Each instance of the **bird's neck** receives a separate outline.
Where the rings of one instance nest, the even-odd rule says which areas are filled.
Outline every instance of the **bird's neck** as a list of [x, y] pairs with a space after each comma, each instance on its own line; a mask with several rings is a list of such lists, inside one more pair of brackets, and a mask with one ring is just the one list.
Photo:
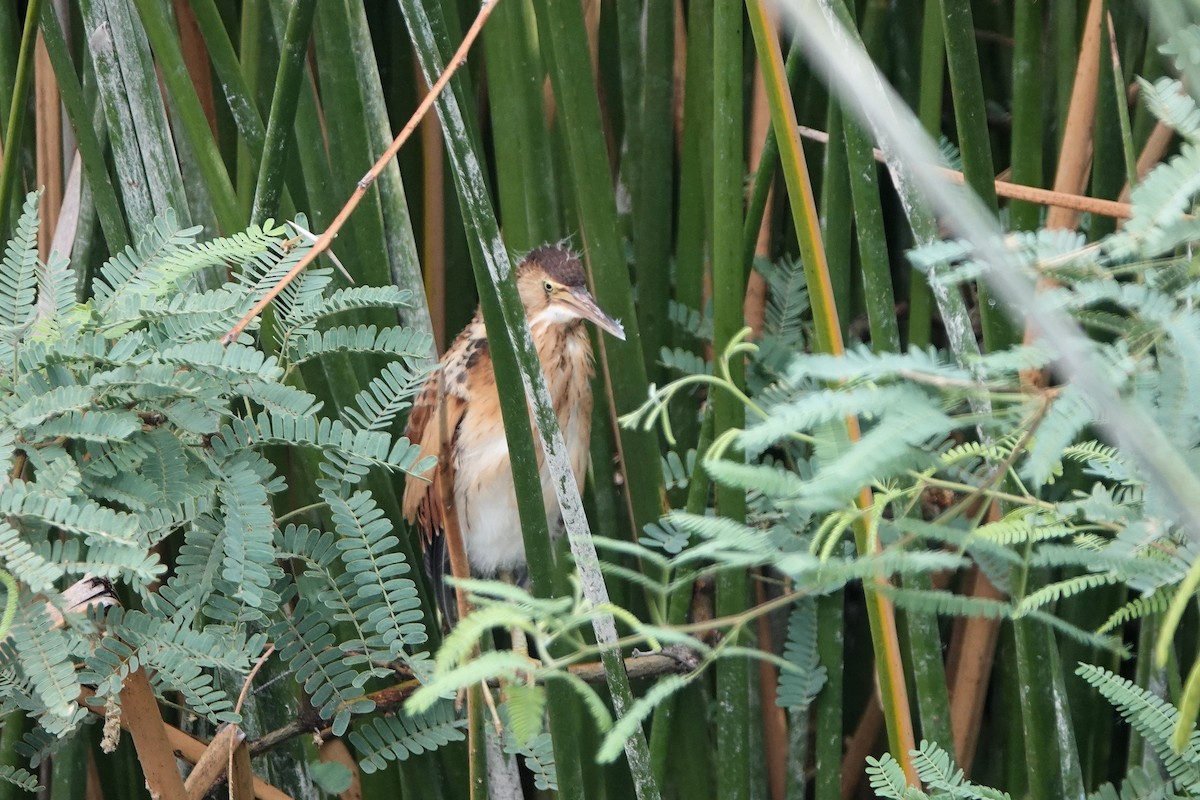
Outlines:
[[532, 337], [545, 374], [551, 383], [557, 383], [555, 377], [587, 381], [592, 373], [592, 349], [583, 321], [552, 324], [535, 322], [531, 326]]

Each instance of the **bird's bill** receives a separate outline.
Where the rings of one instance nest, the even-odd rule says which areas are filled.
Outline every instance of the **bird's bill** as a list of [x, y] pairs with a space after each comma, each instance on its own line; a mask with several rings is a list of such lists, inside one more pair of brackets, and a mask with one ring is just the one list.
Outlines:
[[602, 310], [591, 295], [583, 288], [569, 290], [563, 297], [566, 303], [584, 319], [592, 322], [600, 328], [621, 340], [625, 341], [625, 334], [621, 324]]

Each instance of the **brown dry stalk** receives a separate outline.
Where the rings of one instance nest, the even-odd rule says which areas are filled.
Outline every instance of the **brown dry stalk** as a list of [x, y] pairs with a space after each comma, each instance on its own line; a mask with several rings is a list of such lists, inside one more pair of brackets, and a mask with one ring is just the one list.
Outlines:
[[[965, 617], [956, 622], [950, 642], [947, 666], [950, 700], [951, 727], [953, 734], [957, 764], [966, 774], [970, 774], [978, 740], [984, 703], [986, 698], [1001, 621], [983, 617]], [[971, 597], [1000, 600], [1005, 597], [976, 566], [967, 576], [967, 589], [964, 594]], [[988, 519], [993, 522], [999, 519], [999, 505], [993, 501], [989, 509]]]
[[351, 774], [351, 782], [349, 788], [339, 794], [339, 800], [361, 800], [363, 793], [360, 770], [357, 761], [344, 741], [340, 738], [331, 738], [322, 742], [319, 748], [318, 757], [322, 763], [336, 763], [341, 765]]
[[[230, 775], [229, 788], [230, 800], [252, 800], [258, 796], [255, 789], [255, 777], [252, 771], [248, 745], [243, 741], [234, 748], [230, 760]], [[357, 779], [357, 769], [354, 773]]]
[[[1092, 157], [1092, 133], [1096, 110], [1102, 24], [1103, 0], [1091, 0], [1086, 19], [1055, 179], [1054, 190], [1064, 194], [1082, 194], [1086, 186]], [[1079, 214], [1074, 210], [1059, 206], [1050, 209], [1045, 226], [1051, 229], [1073, 229], [1077, 227]]]
[[685, 16], [681, 0], [674, 0], [674, 24], [673, 28], [674, 44], [672, 72], [673, 88], [673, 124], [676, 158], [682, 162], [684, 106], [686, 75], [687, 39]]
[[[444, 145], [439, 121], [436, 116], [428, 116], [421, 124], [421, 138], [423, 173], [424, 238], [422, 256], [426, 294], [437, 353], [443, 353], [446, 345], [445, 202], [445, 166], [443, 158]], [[423, 97], [428, 91], [414, 54], [414, 67], [419, 97]]]
[[181, 50], [190, 81], [196, 92], [197, 97], [213, 136], [217, 136], [217, 124], [212, 76], [211, 62], [192, 4], [189, 0], [174, 0], [174, 9], [179, 31]]
[[[1092, 198], [1085, 195], [1044, 189], [997, 179], [993, 182], [998, 197], [1025, 201], [1054, 208], [1062, 208], [1120, 219], [1130, 219], [1134, 211], [1128, 203]], [[828, 133], [799, 125], [799, 132], [802, 137], [827, 144], [829, 138]], [[940, 172], [948, 178], [960, 184], [965, 180], [961, 172], [943, 167]], [[875, 148], [872, 153], [876, 161], [883, 162], [885, 157], [882, 151]]]
[[884, 717], [877, 693], [873, 693], [868, 700], [854, 733], [845, 744], [843, 761], [841, 767], [841, 800], [849, 800], [854, 797], [865, 768], [865, 759], [874, 752], [876, 744], [884, 727]]
[[[757, 173], [762, 157], [762, 153], [771, 123], [769, 107], [761, 68], [756, 63], [753, 85], [749, 141], [750, 145], [748, 168], [751, 174]], [[752, 270], [748, 279], [743, 307], [745, 323], [752, 331], [752, 339], [761, 335], [767, 297], [766, 281], [760, 272]], [[773, 194], [772, 188], [768, 194], [763, 216], [759, 228], [755, 251], [756, 255], [767, 256], [770, 252], [771, 213]]]
[[[201, 760], [208, 747], [206, 743], [173, 726], [166, 726], [166, 736], [169, 746], [175, 755], [184, 760], [194, 764]], [[258, 777], [251, 775], [251, 787], [252, 797], [256, 800], [293, 800], [289, 795]], [[237, 751], [246, 751], [245, 762], [249, 764], [249, 752], [245, 742], [235, 750], [235, 762], [241, 759]], [[235, 763], [235, 785], [243, 779], [238, 772]]]
[[[164, 743], [171, 755], [171, 765], [174, 770], [174, 758], [179, 758], [193, 765], [200, 762], [206, 751], [209, 744], [173, 726], [162, 722], [159, 716], [162, 732], [158, 738]], [[292, 800], [287, 794], [254, 776], [253, 781], [253, 797], [257, 800]], [[91, 689], [85, 688], [78, 703], [93, 713], [104, 716], [104, 709], [88, 702], [91, 696]], [[121, 727], [132, 732], [128, 715], [129, 708], [125, 707], [120, 718]], [[154, 704], [154, 714], [158, 715], [157, 703]], [[181, 781], [180, 792], [185, 791]], [[123, 705], [127, 702], [123, 693]], [[138, 743], [135, 737], [135, 748]]]
[[216, 783], [230, 772], [229, 765], [234, 750], [246, 740], [246, 734], [238, 725], [227, 725], [220, 729], [210, 742], [184, 783], [185, 789], [189, 800], [202, 800]]
[[[778, 671], [775, 665], [765, 659], [758, 661], [760, 689], [760, 702], [768, 784], [772, 800], [784, 800], [786, 793], [788, 742], [787, 720], [784, 710], [777, 703]], [[768, 652], [775, 652], [769, 615], [763, 614], [755, 621], [759, 648]], [[767, 601], [764, 583], [760, 580], [755, 582], [756, 602], [760, 605]]]
[[321, 762], [339, 763], [351, 773], [351, 786], [339, 795], [340, 800], [361, 800], [363, 793], [359, 768], [356, 760], [343, 740], [339, 738], [331, 738], [323, 742], [319, 749], [318, 757]]
[[450, 61], [393, 142], [370, 169], [358, 182], [353, 193], [328, 227], [318, 238], [309, 252], [221, 339], [222, 344], [227, 345], [234, 342], [251, 321], [259, 315], [279, 293], [321, 254], [327, 250], [338, 233], [383, 169], [409, 138], [457, 70], [466, 63], [467, 53], [499, 0], [484, 0], [476, 17]]
[[57, 82], [42, 36], [39, 32], [35, 48], [35, 85], [36, 161], [37, 183], [45, 189], [38, 208], [40, 222], [38, 233], [39, 258], [47, 260], [63, 200], [64, 183], [63, 166], [61, 105]]
[[121, 724], [130, 732], [147, 786], [152, 795], [163, 800], [186, 800], [188, 796], [178, 770], [167, 736], [167, 727], [162, 720], [154, 693], [144, 670], [140, 668], [125, 678], [121, 695]]

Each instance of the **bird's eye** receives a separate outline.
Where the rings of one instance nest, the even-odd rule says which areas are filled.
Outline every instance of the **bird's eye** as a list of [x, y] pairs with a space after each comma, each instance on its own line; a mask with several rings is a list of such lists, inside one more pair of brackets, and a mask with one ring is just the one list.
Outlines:
[[543, 282], [544, 291], [548, 294], [552, 293], [554, 287], [552, 283], [548, 280]]

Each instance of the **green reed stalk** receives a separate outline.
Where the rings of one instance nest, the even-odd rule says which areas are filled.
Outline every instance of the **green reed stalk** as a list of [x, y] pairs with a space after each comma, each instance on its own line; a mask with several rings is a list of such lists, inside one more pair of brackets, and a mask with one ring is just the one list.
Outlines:
[[17, 62], [4, 142], [3, 162], [0, 166], [0, 235], [7, 239], [8, 218], [13, 204], [21, 153], [21, 139], [24, 129], [33, 74], [33, 57], [42, 0], [30, 0], [27, 11]]
[[506, 239], [510, 247], [518, 251], [525, 251], [562, 236], [550, 140], [546, 128], [539, 54], [532, 40], [535, 30], [531, 12], [524, 3], [501, 2], [495, 10], [482, 36], [491, 86], [488, 96], [492, 122], [498, 201]]
[[286, 29], [280, 48], [280, 63], [273, 94], [250, 219], [259, 224], [270, 214], [277, 214], [283, 187], [284, 164], [293, 132], [301, 78], [316, 6], [315, 0], [298, 0], [289, 11]]
[[[742, 93], [742, 9], [739, 0], [719, 0], [714, 6], [712, 156], [713, 160], [711, 238], [714, 335], [714, 351], [721, 354], [744, 325], [742, 306], [745, 294], [745, 274], [741, 259], [744, 175]], [[750, 712], [751, 672], [748, 658], [729, 658], [717, 663], [717, 724], [718, 795], [732, 800], [751, 797], [751, 749]], [[728, 569], [717, 576], [716, 612], [720, 617], [743, 612], [751, 602], [746, 573]], [[713, 396], [714, 437], [745, 425], [745, 409], [733, 395], [722, 391]], [[745, 490], [717, 484], [715, 500], [719, 515], [742, 522], [746, 516]], [[738, 385], [745, 379], [742, 359], [734, 359], [729, 377]], [[734, 451], [727, 456], [735, 461], [742, 456]]]
[[134, 0], [148, 43], [153, 49], [157, 70], [172, 104], [173, 130], [182, 133], [190, 146], [198, 172], [197, 176], [212, 206], [221, 233], [230, 233], [245, 227], [245, 218], [238, 205], [233, 186], [188, 71], [177, 34], [165, 5], [153, 0]]
[[641, 91], [634, 107], [638, 112], [637, 138], [628, 144], [637, 157], [626, 160], [637, 164], [634, 172], [632, 232], [638, 291], [638, 319], [647, 374], [654, 379], [662, 378], [657, 364], [660, 350], [669, 340], [670, 323], [667, 311], [671, 288], [670, 272], [673, 208], [673, 75], [674, 5], [666, 2], [646, 3]]
[[[837, 355], [843, 352], [838, 310], [834, 305], [829, 267], [821, 240], [820, 227], [810, 180], [798, 136], [794, 108], [783, 79], [783, 59], [760, 0], [748, 0], [749, 17], [761, 63], [774, 127], [780, 140], [783, 171], [790, 199], [812, 305], [815, 330], [815, 350]], [[891, 752], [902, 764], [911, 783], [917, 780], [909, 754], [915, 745], [907, 691], [904, 679], [893, 605], [868, 583], [863, 585], [867, 596], [868, 616]], [[870, 552], [872, 539], [866, 516], [861, 516], [855, 526], [856, 545], [861, 555]], [[868, 486], [857, 497], [858, 508], [868, 509], [874, 501]], [[856, 439], [859, 433], [858, 421], [852, 418], [846, 421], [849, 438]]]
[[[1012, 141], [1011, 158], [1012, 179], [1016, 183], [1032, 186], [1041, 186], [1043, 182], [1044, 125], [1042, 72], [1044, 67], [1042, 52], [1044, 25], [1043, 4], [1033, 0], [1018, 0], [1015, 5], [1013, 64]], [[1010, 206], [1010, 226], [1015, 230], [1032, 230], [1039, 226], [1042, 208], [1030, 202], [1013, 201]]]

